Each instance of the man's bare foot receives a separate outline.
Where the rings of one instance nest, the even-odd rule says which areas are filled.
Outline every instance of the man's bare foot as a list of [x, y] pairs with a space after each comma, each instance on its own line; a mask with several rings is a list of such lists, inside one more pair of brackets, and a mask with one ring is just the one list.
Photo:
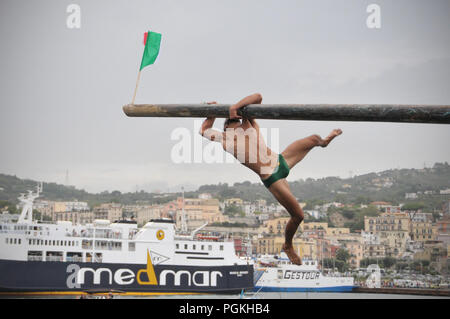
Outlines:
[[319, 146], [325, 147], [336, 137], [342, 134], [342, 130], [340, 129], [334, 129], [324, 140], [323, 138], [323, 143]]
[[284, 252], [285, 252], [289, 259], [292, 263], [298, 265], [302, 265], [302, 262], [300, 258], [295, 252], [294, 248], [292, 246], [288, 246], [285, 244], [283, 244], [282, 248]]

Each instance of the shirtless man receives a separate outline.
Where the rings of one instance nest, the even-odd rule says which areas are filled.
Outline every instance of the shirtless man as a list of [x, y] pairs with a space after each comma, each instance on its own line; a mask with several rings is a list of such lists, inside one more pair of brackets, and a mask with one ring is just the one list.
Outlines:
[[[244, 98], [229, 108], [229, 118], [225, 120], [223, 132], [212, 129], [215, 119], [214, 117], [208, 117], [203, 123], [199, 133], [206, 138], [212, 141], [221, 143], [224, 150], [230, 153], [244, 165], [259, 175], [263, 183], [278, 201], [288, 212], [290, 216], [285, 232], [285, 242], [282, 248], [293, 264], [301, 265], [301, 259], [295, 252], [292, 241], [298, 227], [304, 218], [302, 209], [290, 190], [289, 185], [285, 178], [288, 176], [290, 169], [303, 159], [310, 150], [317, 146], [326, 147], [334, 138], [343, 132], [339, 129], [334, 129], [324, 140], [318, 135], [313, 135], [296, 141], [291, 144], [280, 154], [273, 152], [266, 144], [259, 131], [259, 127], [255, 119], [238, 117], [237, 110], [250, 104], [261, 104], [262, 96], [257, 93]], [[210, 102], [207, 104], [214, 104], [217, 102]]]

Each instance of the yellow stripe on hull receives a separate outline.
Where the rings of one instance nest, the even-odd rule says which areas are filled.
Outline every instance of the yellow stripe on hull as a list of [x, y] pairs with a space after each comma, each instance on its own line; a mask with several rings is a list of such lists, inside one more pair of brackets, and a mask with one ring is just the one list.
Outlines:
[[132, 295], [139, 296], [162, 295], [191, 295], [208, 294], [206, 293], [180, 292], [172, 292], [174, 293], [168, 292], [167, 293], [161, 292], [113, 292], [91, 293], [86, 292], [68, 291], [61, 291], [59, 292], [55, 291], [51, 291], [47, 292], [43, 291], [44, 292], [0, 292], [0, 295], [107, 295], [111, 294], [116, 295]]

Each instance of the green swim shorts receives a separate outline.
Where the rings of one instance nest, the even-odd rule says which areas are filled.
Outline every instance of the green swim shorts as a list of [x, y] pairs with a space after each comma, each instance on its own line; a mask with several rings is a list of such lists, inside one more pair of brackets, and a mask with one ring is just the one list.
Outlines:
[[264, 180], [262, 180], [263, 184], [269, 189], [270, 185], [279, 180], [288, 176], [290, 170], [288, 165], [286, 161], [283, 156], [279, 153], [278, 161], [278, 165], [270, 177]]

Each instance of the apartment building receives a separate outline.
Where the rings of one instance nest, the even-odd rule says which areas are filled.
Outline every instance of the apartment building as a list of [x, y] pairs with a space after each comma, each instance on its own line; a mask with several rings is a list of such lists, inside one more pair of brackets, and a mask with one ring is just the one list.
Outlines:
[[399, 257], [405, 252], [407, 243], [410, 238], [409, 234], [410, 230], [410, 219], [407, 213], [383, 213], [379, 216], [373, 217], [364, 216], [365, 233], [366, 232], [379, 235], [381, 244], [385, 245], [385, 252], [386, 256]]
[[93, 213], [94, 219], [101, 219], [108, 220], [111, 222], [122, 219], [123, 214], [122, 207], [120, 204], [114, 203], [105, 203], [93, 209]]

